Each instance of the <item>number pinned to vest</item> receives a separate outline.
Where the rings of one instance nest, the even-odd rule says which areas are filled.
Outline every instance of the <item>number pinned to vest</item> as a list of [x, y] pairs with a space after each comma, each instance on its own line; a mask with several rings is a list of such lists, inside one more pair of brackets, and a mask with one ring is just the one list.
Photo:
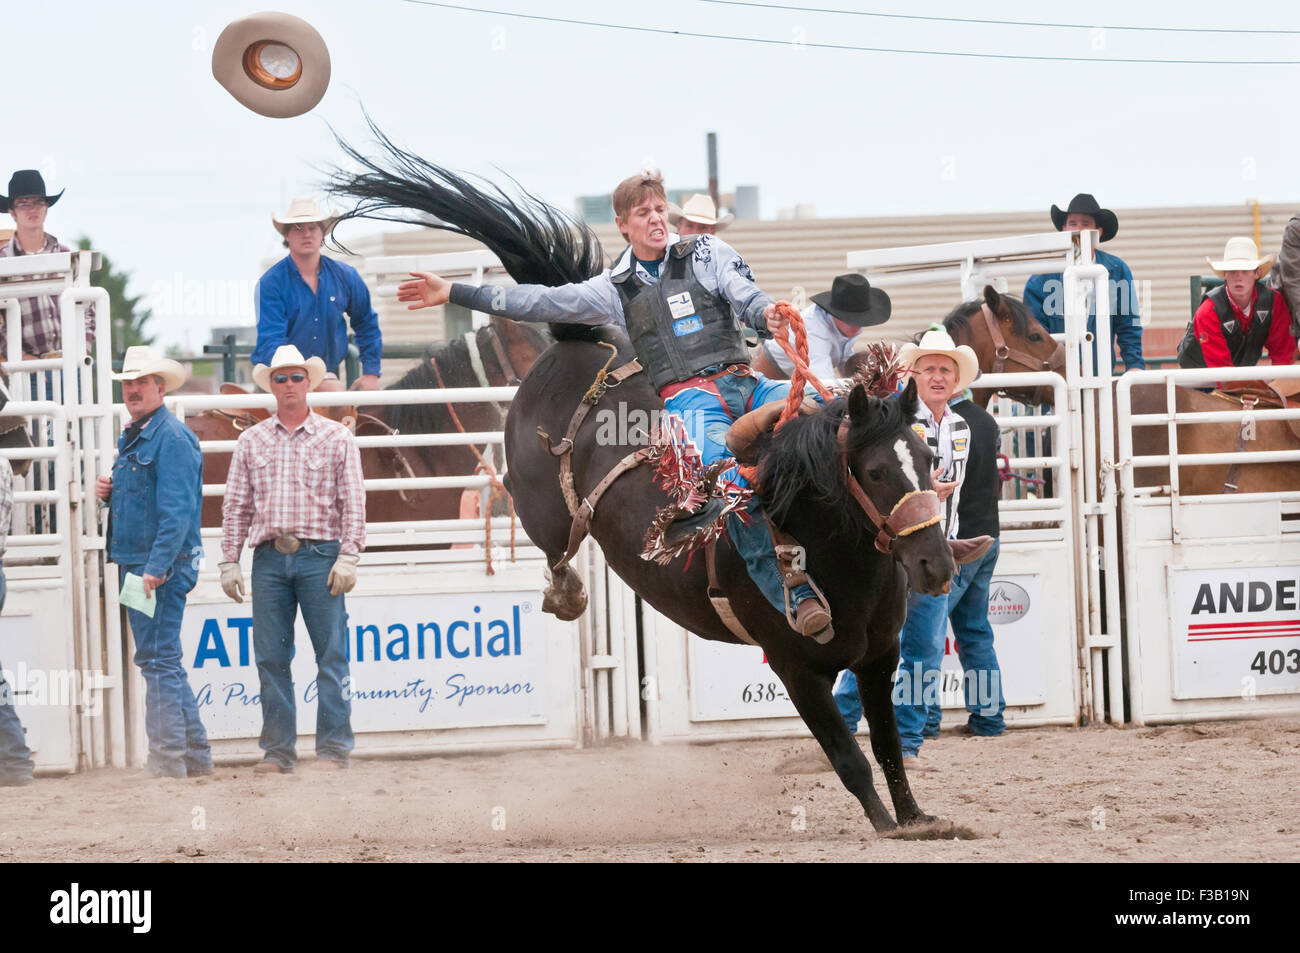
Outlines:
[[689, 291], [666, 296], [666, 302], [670, 310], [671, 316], [675, 319], [695, 316], [696, 310]]

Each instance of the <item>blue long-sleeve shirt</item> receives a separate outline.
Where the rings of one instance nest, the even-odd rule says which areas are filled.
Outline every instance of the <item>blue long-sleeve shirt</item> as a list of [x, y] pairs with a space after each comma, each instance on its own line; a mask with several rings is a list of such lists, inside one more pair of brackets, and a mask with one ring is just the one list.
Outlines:
[[257, 343], [250, 357], [253, 364], [268, 364], [278, 347], [287, 344], [295, 345], [305, 358], [320, 357], [329, 371], [336, 372], [347, 355], [347, 331], [343, 315], [347, 314], [354, 332], [364, 374], [379, 375], [382, 341], [378, 317], [372, 306], [369, 291], [356, 269], [324, 256], [320, 259], [316, 293], [306, 283], [289, 255], [267, 270], [259, 280], [254, 295], [258, 332]]
[[[614, 323], [626, 328], [621, 296], [610, 277], [635, 266], [638, 279], [648, 284], [656, 284], [659, 276], [651, 274], [635, 259], [629, 246], [611, 268], [586, 281], [553, 287], [533, 285], [479, 287], [458, 283], [452, 285], [450, 299], [453, 303], [478, 311], [500, 315], [523, 321], [596, 325]], [[715, 236], [704, 235], [696, 242], [692, 262], [695, 277], [704, 288], [728, 301], [737, 317], [765, 338], [770, 337], [763, 312], [772, 299], [755, 285], [752, 273], [737, 251]], [[660, 272], [674, 241], [670, 241], [660, 262]]]
[[113, 466], [108, 559], [123, 566], [142, 566], [144, 573], [160, 577], [166, 576], [173, 564], [181, 560], [191, 561], [201, 553], [200, 534], [202, 459], [197, 436], [163, 406], [138, 433], [121, 435], [118, 446], [118, 456]]
[[[1125, 369], [1145, 369], [1142, 353], [1142, 333], [1136, 284], [1129, 268], [1121, 258], [1096, 249], [1094, 262], [1107, 268], [1112, 344], [1117, 341]], [[1050, 333], [1064, 333], [1064, 296], [1063, 273], [1032, 275], [1027, 282], [1023, 296], [1024, 302]], [[1090, 299], [1087, 329], [1096, 337], [1096, 316], [1095, 305]], [[1103, 352], [1106, 348], [1098, 343], [1097, 352]]]

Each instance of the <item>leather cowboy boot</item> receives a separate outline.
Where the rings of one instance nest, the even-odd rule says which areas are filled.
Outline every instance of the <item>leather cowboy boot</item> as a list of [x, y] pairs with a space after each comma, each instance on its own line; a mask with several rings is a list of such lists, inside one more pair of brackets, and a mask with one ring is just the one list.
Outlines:
[[830, 613], [814, 597], [802, 601], [797, 607], [795, 619], [795, 629], [805, 636], [811, 637], [820, 644], [826, 644], [833, 636], [833, 630]]
[[664, 530], [663, 538], [665, 546], [674, 546], [686, 541], [697, 532], [716, 520], [726, 504], [720, 497], [710, 497], [696, 512], [682, 514], [672, 521]]

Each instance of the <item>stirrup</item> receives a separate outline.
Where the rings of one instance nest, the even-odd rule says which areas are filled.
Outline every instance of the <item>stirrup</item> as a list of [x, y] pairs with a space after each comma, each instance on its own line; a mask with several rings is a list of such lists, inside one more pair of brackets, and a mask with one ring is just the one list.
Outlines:
[[[787, 621], [793, 631], [804, 636], [798, 625], [796, 619], [797, 607], [791, 607], [791, 588], [787, 586], [784, 590], [784, 607]], [[806, 584], [811, 588], [814, 594], [813, 599], [824, 609], [828, 616], [833, 617], [829, 604], [823, 593], [810, 577], [805, 576], [801, 584]], [[816, 633], [805, 636], [820, 644], [827, 644], [833, 637], [833, 623]]]

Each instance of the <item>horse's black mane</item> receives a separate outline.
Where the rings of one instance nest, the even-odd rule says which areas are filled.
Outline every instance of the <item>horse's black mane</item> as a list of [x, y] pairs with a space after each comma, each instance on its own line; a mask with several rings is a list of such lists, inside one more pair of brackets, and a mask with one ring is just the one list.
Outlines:
[[347, 156], [365, 171], [353, 174], [336, 167], [329, 171], [327, 187], [330, 194], [354, 200], [354, 206], [339, 219], [366, 218], [430, 227], [460, 234], [480, 241], [498, 256], [507, 272], [518, 282], [552, 286], [587, 280], [603, 271], [605, 256], [599, 241], [591, 229], [518, 186], [519, 197], [513, 198], [500, 187], [482, 178], [483, 189], [464, 177], [396, 147], [367, 114], [368, 127], [384, 154], [379, 158], [368, 157], [335, 134], [336, 141]]
[[[860, 508], [849, 494], [841, 464], [841, 450], [837, 436], [840, 423], [847, 410], [846, 400], [838, 399], [829, 403], [818, 413], [794, 418], [776, 433], [759, 444], [760, 461], [759, 480], [764, 508], [776, 523], [782, 523], [798, 502], [816, 502], [837, 515], [839, 529], [850, 534], [860, 533], [864, 527]], [[867, 415], [865, 425], [859, 424], [850, 429], [848, 450], [852, 455], [897, 432], [905, 426], [910, 418], [899, 399], [872, 400], [872, 413]]]
[[[955, 340], [968, 337], [970, 333], [970, 318], [980, 311], [983, 298], [964, 302], [952, 310], [943, 320], [944, 327]], [[999, 296], [1006, 304], [1012, 320], [1012, 327], [1015, 334], [1020, 337], [1027, 337], [1030, 332], [1030, 311], [1021, 299], [1004, 294]], [[915, 336], [914, 340], [918, 342], [924, 331]]]

